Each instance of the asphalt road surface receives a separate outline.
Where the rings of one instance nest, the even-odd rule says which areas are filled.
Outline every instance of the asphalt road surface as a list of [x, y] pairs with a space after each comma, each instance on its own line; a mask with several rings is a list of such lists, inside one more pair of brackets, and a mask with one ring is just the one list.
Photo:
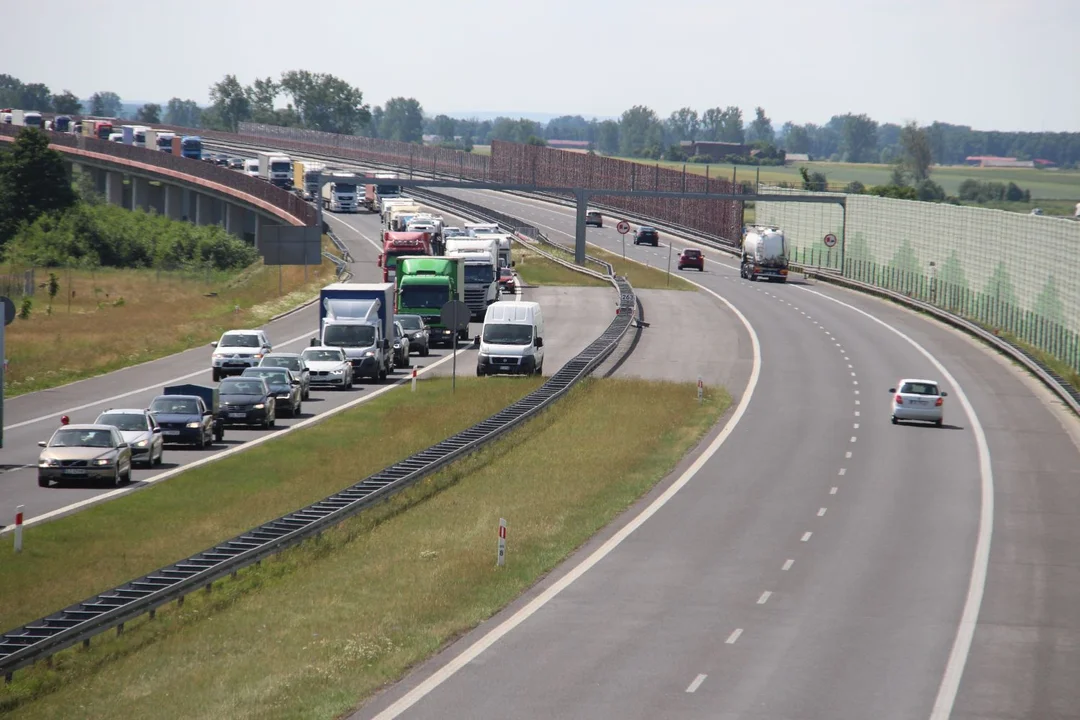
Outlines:
[[[520, 600], [359, 710], [355, 717], [656, 718], [854, 719], [957, 718], [1080, 717], [1080, 656], [1076, 653], [1080, 590], [1077, 426], [1021, 373], [985, 349], [934, 322], [878, 300], [826, 285], [743, 282], [731, 257], [706, 249], [706, 270], [683, 275], [728, 300], [754, 330], [760, 349], [758, 374], [746, 372], [750, 334], [742, 328], [729, 357], [742, 360], [727, 378], [736, 401], [753, 392], [723, 443], [698, 450], [663, 485]], [[944, 428], [889, 424], [889, 390], [900, 377], [938, 377], [948, 392]], [[451, 190], [538, 225], [557, 241], [572, 242], [573, 210], [489, 193]], [[589, 229], [589, 242], [616, 252], [622, 247], [610, 218], [604, 229]], [[627, 246], [627, 256], [656, 265], [667, 253], [667, 237], [659, 249]], [[655, 297], [646, 306], [647, 320], [656, 320]], [[686, 359], [687, 375], [708, 370]], [[634, 519], [653, 500], [647, 521]], [[687, 309], [699, 301], [684, 293]]]
[[[60, 487], [40, 488], [37, 483], [38, 440], [47, 440], [59, 424], [60, 415], [68, 413], [73, 423], [92, 422], [104, 409], [125, 407], [144, 408], [167, 385], [186, 383], [214, 385], [209, 369], [211, 349], [207, 346], [61, 387], [8, 399], [5, 404], [5, 447], [0, 452], [0, 527], [12, 529], [16, 506], [23, 505], [27, 523], [74, 511], [116, 489], [90, 483], [69, 482]], [[257, 438], [276, 433], [320, 413], [371, 394], [384, 384], [362, 381], [351, 391], [313, 389], [298, 418], [279, 415], [276, 429], [267, 430], [228, 428], [223, 442], [203, 451], [176, 446], [166, 446], [163, 466], [151, 469], [135, 466], [131, 488], [217, 453], [227, 451]], [[356, 282], [379, 282], [382, 270], [377, 266], [379, 227], [378, 216], [368, 214], [336, 215], [326, 214], [355, 259], [350, 268]], [[567, 360], [599, 335], [606, 323], [581, 322], [554, 307], [546, 319], [550, 337], [545, 371], [549, 374], [559, 368], [551, 363]], [[264, 326], [277, 352], [298, 352], [306, 346], [318, 327], [318, 307], [312, 305]], [[581, 306], [597, 302], [597, 291], [613, 296], [615, 291], [592, 288], [569, 288], [564, 291], [570, 305], [576, 292], [582, 291]], [[412, 357], [413, 365], [420, 370], [433, 365], [450, 354], [447, 348], [433, 348], [429, 358]], [[458, 370], [475, 374], [475, 351], [461, 349], [458, 358]], [[450, 373], [451, 362], [445, 362], [431, 372]], [[412, 370], [398, 369], [392, 377], [405, 378]]]

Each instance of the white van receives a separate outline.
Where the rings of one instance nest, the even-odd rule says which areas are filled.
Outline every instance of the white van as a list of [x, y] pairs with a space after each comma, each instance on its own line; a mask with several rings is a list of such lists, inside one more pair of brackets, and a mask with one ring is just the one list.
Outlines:
[[480, 338], [477, 369], [477, 376], [497, 374], [541, 374], [543, 370], [544, 348], [544, 325], [541, 307], [538, 303], [527, 301], [497, 301], [488, 306]]
[[244, 162], [243, 171], [247, 176], [259, 178], [259, 163], [258, 159], [247, 159]]

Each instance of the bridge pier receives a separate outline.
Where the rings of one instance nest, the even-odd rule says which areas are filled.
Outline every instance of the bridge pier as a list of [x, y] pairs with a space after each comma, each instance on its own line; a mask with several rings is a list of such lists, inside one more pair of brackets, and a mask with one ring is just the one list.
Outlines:
[[113, 171], [107, 171], [105, 185], [106, 187], [105, 196], [108, 202], [112, 205], [123, 207], [124, 193], [124, 177], [122, 173]]
[[183, 210], [184, 189], [180, 186], [165, 184], [162, 187], [164, 195], [164, 215], [169, 218], [175, 220], [180, 220], [186, 216]]
[[147, 211], [149, 208], [149, 186], [148, 181], [144, 178], [132, 175], [131, 177], [132, 195], [132, 209]]
[[164, 192], [165, 186], [161, 183], [148, 183], [148, 209], [153, 211], [157, 214], [164, 215]]
[[232, 203], [225, 203], [225, 212], [223, 213], [225, 217], [225, 227], [226, 231], [243, 240], [244, 234], [246, 215], [245, 209], [239, 205]]
[[211, 198], [202, 193], [194, 192], [195, 202], [195, 224], [200, 226], [211, 224]]

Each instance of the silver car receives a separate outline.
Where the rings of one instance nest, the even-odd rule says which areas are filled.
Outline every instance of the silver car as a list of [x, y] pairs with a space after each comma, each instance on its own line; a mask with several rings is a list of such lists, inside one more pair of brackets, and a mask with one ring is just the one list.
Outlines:
[[302, 355], [297, 353], [270, 353], [262, 358], [258, 367], [270, 367], [287, 368], [301, 380], [301, 399], [307, 401], [310, 396], [310, 370]]
[[60, 482], [64, 480], [105, 480], [118, 487], [131, 481], [131, 450], [116, 427], [109, 425], [87, 424], [71, 424], [58, 428], [49, 441], [39, 441], [39, 446], [44, 448], [39, 457], [38, 472], [38, 485], [47, 488], [53, 481]]
[[923, 379], [901, 379], [895, 388], [891, 388], [889, 392], [893, 394], [891, 420], [894, 425], [903, 420], [913, 420], [933, 423], [940, 428], [943, 424], [944, 399], [948, 393], [940, 390], [938, 381]]
[[149, 466], [161, 465], [163, 458], [163, 435], [160, 427], [150, 412], [144, 409], [108, 409], [95, 420], [95, 424], [115, 426], [131, 449], [133, 463], [143, 463]]

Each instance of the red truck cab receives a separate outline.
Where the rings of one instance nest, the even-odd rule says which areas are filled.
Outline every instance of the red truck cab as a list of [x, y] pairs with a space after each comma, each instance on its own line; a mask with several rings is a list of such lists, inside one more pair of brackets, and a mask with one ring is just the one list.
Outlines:
[[429, 233], [423, 232], [398, 232], [388, 231], [384, 233], [383, 251], [379, 256], [379, 266], [383, 268], [383, 282], [395, 282], [396, 258], [402, 256], [431, 255], [431, 238]]

